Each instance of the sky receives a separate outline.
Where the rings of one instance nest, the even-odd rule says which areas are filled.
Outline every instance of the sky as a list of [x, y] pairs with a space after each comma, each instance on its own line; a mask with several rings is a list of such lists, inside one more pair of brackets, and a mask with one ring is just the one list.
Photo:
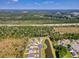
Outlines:
[[79, 0], [0, 0], [0, 9], [79, 9]]

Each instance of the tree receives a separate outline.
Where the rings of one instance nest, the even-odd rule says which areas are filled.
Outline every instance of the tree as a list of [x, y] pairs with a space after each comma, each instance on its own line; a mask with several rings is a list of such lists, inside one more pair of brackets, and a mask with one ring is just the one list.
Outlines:
[[57, 58], [60, 58], [65, 57], [63, 56], [67, 54], [67, 50], [66, 47], [59, 45], [53, 47], [56, 49], [56, 54]]

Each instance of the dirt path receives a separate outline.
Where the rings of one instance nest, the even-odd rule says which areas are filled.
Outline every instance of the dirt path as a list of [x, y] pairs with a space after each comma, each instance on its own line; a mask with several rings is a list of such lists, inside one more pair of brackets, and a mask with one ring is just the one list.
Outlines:
[[46, 57], [47, 58], [53, 58], [54, 56], [53, 57], [52, 52], [49, 41], [47, 40], [45, 40], [45, 42], [47, 46], [46, 51], [45, 49]]
[[73, 25], [78, 26], [79, 26], [79, 23], [66, 23], [62, 24], [0, 24], [0, 26], [75, 26]]

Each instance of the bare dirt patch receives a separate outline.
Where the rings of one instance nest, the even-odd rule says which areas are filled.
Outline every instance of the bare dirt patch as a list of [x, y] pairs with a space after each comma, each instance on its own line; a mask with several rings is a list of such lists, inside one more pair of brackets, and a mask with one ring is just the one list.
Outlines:
[[54, 27], [55, 32], [58, 32], [62, 34], [67, 33], [79, 33], [79, 27]]
[[12, 58], [21, 57], [22, 55], [22, 51], [23, 53], [25, 43], [26, 43], [24, 39], [6, 39], [0, 42], [0, 58], [6, 58], [4, 57], [8, 58]]

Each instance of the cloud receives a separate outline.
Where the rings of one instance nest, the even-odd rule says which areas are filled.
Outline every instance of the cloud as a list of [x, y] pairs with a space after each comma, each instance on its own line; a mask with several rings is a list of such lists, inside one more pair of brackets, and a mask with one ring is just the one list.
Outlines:
[[5, 3], [9, 4], [12, 2], [8, 1]]
[[28, 5], [30, 5], [40, 6], [47, 5], [51, 5], [56, 3], [53, 1], [44, 1], [40, 3], [39, 2], [35, 2]]
[[37, 2], [35, 2], [34, 5], [36, 5], [40, 6], [41, 4]]
[[14, 2], [18, 2], [20, 0], [11, 0]]
[[9, 0], [5, 3], [8, 4], [13, 4], [18, 2], [20, 0]]
[[10, 4], [18, 2], [20, 0], [8, 0], [7, 3], [8, 4]]
[[41, 4], [53, 4], [55, 2], [53, 1], [45, 1]]

